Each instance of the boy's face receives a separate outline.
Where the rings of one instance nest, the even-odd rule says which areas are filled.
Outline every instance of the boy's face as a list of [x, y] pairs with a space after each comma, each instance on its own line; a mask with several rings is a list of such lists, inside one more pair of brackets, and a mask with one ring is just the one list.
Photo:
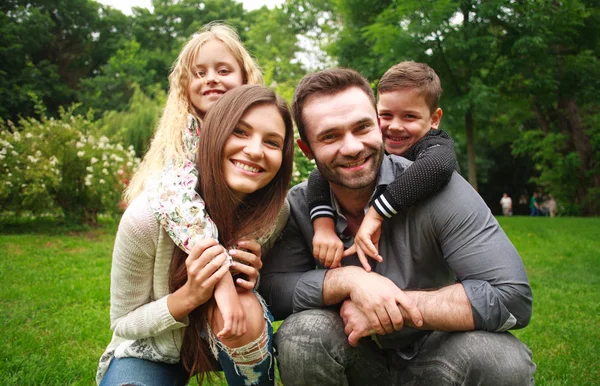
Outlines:
[[389, 154], [402, 155], [419, 140], [431, 129], [437, 129], [441, 120], [442, 114], [442, 110], [439, 108], [432, 114], [423, 96], [413, 89], [395, 90], [379, 94], [378, 107], [378, 113], [380, 125], [382, 131], [385, 149]]

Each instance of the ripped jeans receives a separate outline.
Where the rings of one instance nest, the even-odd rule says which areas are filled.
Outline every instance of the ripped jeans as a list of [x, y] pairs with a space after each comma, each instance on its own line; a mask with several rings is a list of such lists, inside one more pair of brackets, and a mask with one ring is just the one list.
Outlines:
[[[256, 293], [257, 297], [262, 304], [266, 323], [264, 332], [254, 341], [235, 349], [228, 348], [216, 339], [209, 326], [205, 332], [210, 338], [206, 339], [209, 344], [223, 371], [228, 385], [240, 386], [251, 385], [266, 386], [275, 384], [273, 345], [273, 318], [266, 306], [263, 299]], [[189, 376], [181, 364], [170, 364], [159, 362], [154, 362], [137, 358], [113, 358], [109, 367], [99, 386], [123, 386], [127, 385], [138, 386], [184, 386], [188, 384]]]

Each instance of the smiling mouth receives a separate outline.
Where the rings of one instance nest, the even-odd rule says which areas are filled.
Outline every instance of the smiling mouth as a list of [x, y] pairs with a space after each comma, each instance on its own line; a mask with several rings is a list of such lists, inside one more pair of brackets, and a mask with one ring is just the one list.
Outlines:
[[216, 90], [209, 90], [205, 92], [202, 94], [205, 96], [217, 95], [221, 95], [224, 94], [224, 91]]
[[366, 157], [366, 158], [353, 162], [341, 164], [339, 166], [343, 167], [344, 168], [352, 168], [360, 166], [366, 163], [367, 161], [370, 157]]
[[262, 170], [256, 167], [245, 164], [238, 161], [232, 161], [233, 164], [237, 167], [243, 170], [253, 173], [258, 173], [262, 171]]
[[388, 136], [387, 139], [394, 142], [402, 142], [406, 141], [411, 137], [398, 137]]

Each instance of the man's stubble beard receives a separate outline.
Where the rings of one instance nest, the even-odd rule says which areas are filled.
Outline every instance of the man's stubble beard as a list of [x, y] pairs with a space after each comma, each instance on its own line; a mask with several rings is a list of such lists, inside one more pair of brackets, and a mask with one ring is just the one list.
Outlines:
[[[349, 189], [362, 189], [368, 187], [373, 184], [377, 177], [384, 155], [384, 147], [382, 142], [382, 144], [378, 151], [373, 149], [371, 150], [372, 164], [372, 168], [367, 171], [353, 174], [353, 178], [348, 178], [341, 174], [335, 172], [336, 168], [335, 166], [331, 167], [322, 163], [315, 158], [315, 162], [322, 177], [329, 182]], [[338, 165], [344, 162], [338, 162], [334, 161], [333, 163]], [[360, 154], [357, 158], [364, 158]], [[347, 162], [352, 162], [350, 158]]]

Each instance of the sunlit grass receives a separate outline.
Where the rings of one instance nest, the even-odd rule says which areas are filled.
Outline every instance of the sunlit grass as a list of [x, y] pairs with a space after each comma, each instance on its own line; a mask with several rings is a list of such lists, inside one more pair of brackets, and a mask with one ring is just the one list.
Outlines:
[[[109, 290], [110, 260], [116, 224], [109, 223], [98, 229], [75, 232], [49, 223], [21, 224], [17, 227], [3, 228], [0, 237], [0, 309], [2, 316], [2, 340], [0, 348], [0, 385], [93, 385], [97, 361], [110, 339], [109, 320]], [[530, 326], [514, 333], [532, 349], [537, 367], [536, 380], [539, 385], [593, 385], [600, 379], [600, 354], [597, 346], [600, 341], [600, 251], [600, 219], [511, 217], [499, 219], [503, 227], [523, 257], [534, 292], [534, 313]]]

